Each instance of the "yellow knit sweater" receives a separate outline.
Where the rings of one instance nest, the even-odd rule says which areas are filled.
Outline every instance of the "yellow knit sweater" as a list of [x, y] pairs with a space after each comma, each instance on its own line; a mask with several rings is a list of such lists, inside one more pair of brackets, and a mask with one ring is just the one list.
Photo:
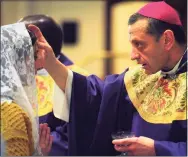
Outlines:
[[1, 125], [1, 133], [5, 141], [6, 155], [9, 156], [30, 156], [32, 155], [34, 150], [34, 146], [32, 132], [31, 122], [26, 112], [18, 105], [14, 103], [9, 104], [5, 102], [1, 106], [1, 119], [0, 117]]

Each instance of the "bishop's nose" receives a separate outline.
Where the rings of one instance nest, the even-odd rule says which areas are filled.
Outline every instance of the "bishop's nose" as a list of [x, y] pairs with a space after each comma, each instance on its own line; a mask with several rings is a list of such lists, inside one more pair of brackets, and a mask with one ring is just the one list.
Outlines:
[[136, 60], [140, 59], [140, 57], [139, 53], [134, 50], [136, 49], [132, 49], [131, 56], [131, 60]]

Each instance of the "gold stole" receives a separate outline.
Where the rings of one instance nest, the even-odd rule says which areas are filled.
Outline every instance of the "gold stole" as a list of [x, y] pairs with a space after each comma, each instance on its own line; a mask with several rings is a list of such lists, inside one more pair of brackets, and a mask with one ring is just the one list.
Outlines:
[[186, 95], [187, 91], [186, 78], [186, 72], [181, 74], [179, 74], [177, 78], [172, 80], [170, 79], [164, 79], [159, 72], [155, 74], [149, 75], [145, 74], [144, 70], [139, 67], [135, 67], [137, 68], [131, 69], [125, 74], [124, 80], [126, 88], [127, 91], [130, 99], [140, 115], [145, 121], [152, 123], [161, 123], [165, 124], [168, 123], [172, 123], [173, 120], [186, 120], [187, 108], [186, 102], [187, 100]]

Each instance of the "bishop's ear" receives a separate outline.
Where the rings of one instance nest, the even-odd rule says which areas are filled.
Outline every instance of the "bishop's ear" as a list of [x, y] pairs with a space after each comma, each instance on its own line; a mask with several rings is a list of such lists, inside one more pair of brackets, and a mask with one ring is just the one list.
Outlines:
[[169, 30], [166, 30], [163, 34], [163, 36], [164, 48], [168, 51], [172, 48], [175, 42], [175, 37], [173, 31]]

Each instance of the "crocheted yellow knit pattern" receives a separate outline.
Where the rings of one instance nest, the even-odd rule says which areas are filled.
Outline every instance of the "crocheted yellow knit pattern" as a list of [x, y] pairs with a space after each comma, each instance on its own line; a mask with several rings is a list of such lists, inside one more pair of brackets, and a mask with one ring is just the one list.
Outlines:
[[5, 141], [6, 155], [11, 156], [29, 156], [33, 154], [34, 147], [32, 133], [31, 122], [26, 112], [24, 112], [22, 108], [16, 104], [14, 103], [9, 104], [7, 103], [3, 103], [1, 106], [1, 133]]

